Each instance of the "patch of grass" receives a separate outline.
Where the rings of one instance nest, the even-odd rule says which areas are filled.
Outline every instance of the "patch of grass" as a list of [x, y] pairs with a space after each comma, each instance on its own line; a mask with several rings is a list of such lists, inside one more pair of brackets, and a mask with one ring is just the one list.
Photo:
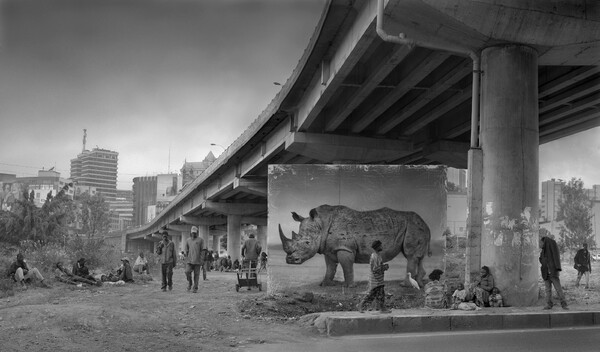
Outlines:
[[4, 278], [0, 279], [0, 298], [11, 297], [9, 296], [14, 296], [14, 281], [8, 278]]

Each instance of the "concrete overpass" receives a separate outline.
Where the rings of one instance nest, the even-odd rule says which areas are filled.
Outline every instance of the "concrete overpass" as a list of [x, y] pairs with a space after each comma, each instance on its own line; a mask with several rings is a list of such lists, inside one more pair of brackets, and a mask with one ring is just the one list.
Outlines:
[[[239, 257], [240, 225], [246, 223], [259, 225], [259, 239], [265, 241], [267, 211], [267, 176], [269, 164], [359, 163], [364, 164], [443, 164], [459, 168], [469, 168], [469, 240], [467, 273], [475, 274], [481, 265], [481, 255], [498, 270], [495, 274], [508, 295], [525, 297], [511, 305], [527, 304], [532, 302], [538, 273], [537, 257], [538, 145], [600, 125], [600, 2], [580, 0], [549, 1], [497, 0], [468, 1], [464, 0], [332, 0], [327, 3], [309, 44], [291, 76], [269, 105], [235, 142], [202, 174], [182, 191], [169, 206], [150, 223], [127, 232], [127, 239], [158, 240], [157, 231], [167, 227], [177, 239], [185, 240], [191, 225], [200, 225], [202, 237], [208, 238], [212, 227], [218, 236], [226, 231], [232, 259]], [[490, 240], [499, 229], [491, 226], [503, 217], [519, 221], [527, 219], [519, 244], [493, 244]]]

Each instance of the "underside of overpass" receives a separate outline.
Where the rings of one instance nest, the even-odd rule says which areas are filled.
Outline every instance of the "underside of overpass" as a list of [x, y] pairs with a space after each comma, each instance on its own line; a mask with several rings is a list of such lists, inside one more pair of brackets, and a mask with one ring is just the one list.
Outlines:
[[[184, 232], [191, 224], [209, 226], [215, 231], [224, 231], [230, 217], [242, 224], [267, 225], [267, 176], [269, 164], [393, 164], [446, 165], [462, 169], [469, 166], [469, 150], [479, 147], [479, 119], [473, 124], [473, 72], [477, 70], [483, 83], [488, 78], [486, 68], [474, 69], [471, 52], [478, 56], [485, 50], [516, 46], [535, 53], [531, 82], [535, 81], [537, 92], [533, 105], [537, 110], [539, 144], [547, 143], [600, 125], [600, 2], [583, 0], [543, 1], [508, 0], [500, 1], [434, 0], [331, 0], [326, 6], [309, 44], [293, 73], [267, 108], [227, 150], [202, 174], [184, 189], [169, 206], [150, 223], [127, 232], [128, 238], [156, 238], [151, 235], [168, 227]], [[390, 36], [406, 40], [405, 44], [385, 40], [377, 31], [378, 7], [383, 3], [382, 30]]]

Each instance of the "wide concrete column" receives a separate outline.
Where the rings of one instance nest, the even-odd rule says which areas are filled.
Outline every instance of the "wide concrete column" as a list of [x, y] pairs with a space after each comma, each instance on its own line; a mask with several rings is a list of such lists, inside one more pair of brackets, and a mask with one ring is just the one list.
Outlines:
[[207, 225], [197, 225], [199, 233], [198, 234], [199, 237], [203, 239], [205, 248], [208, 248], [209, 230], [209, 226]]
[[537, 53], [534, 49], [520, 45], [507, 45], [483, 49], [481, 59], [482, 66], [480, 139], [483, 156], [483, 185], [482, 189], [483, 223], [481, 245], [481, 264], [489, 266], [507, 305], [526, 306], [535, 304], [538, 298], [539, 265], [538, 260], [538, 191], [539, 165], [538, 76]]
[[185, 232], [173, 230], [169, 229], [170, 241], [174, 242], [174, 247], [178, 255], [182, 249], [183, 251], [185, 247], [185, 243], [181, 240], [185, 234]]
[[228, 253], [231, 257], [232, 262], [236, 259], [241, 260], [241, 247], [240, 243], [241, 239], [241, 215], [227, 215], [227, 249]]
[[190, 236], [190, 233], [184, 232], [182, 230], [181, 235], [181, 241], [178, 253], [182, 252], [181, 251], [185, 252], [185, 248], [187, 240]]
[[260, 244], [262, 248], [263, 252], [267, 252], [267, 226], [259, 225], [257, 225], [257, 240]]
[[220, 239], [221, 235], [212, 235], [212, 249], [214, 253], [219, 253], [220, 249]]

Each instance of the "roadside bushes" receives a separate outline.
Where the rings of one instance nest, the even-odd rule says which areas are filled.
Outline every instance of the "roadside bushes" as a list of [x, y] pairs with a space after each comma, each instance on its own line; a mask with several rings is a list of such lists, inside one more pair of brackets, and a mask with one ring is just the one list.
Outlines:
[[[66, 248], [62, 245], [54, 243], [43, 245], [38, 242], [30, 241], [22, 241], [20, 250], [24, 255], [29, 267], [36, 267], [46, 276], [45, 274], [53, 271], [53, 267], [58, 260], [64, 262], [68, 259]], [[15, 259], [15, 255], [10, 261], [13, 262]]]
[[120, 265], [121, 252], [106, 244], [103, 239], [74, 237], [63, 243], [53, 243], [45, 244], [35, 241], [22, 241], [19, 247], [14, 247], [9, 251], [3, 251], [0, 256], [0, 268], [2, 268], [2, 276], [6, 276], [6, 271], [10, 265], [16, 258], [16, 254], [19, 252], [23, 253], [29, 266], [38, 268], [44, 276], [52, 276], [48, 274], [53, 272], [56, 262], [60, 261], [69, 268], [80, 258], [85, 258], [90, 271], [109, 270]]
[[90, 269], [90, 271], [98, 271], [95, 269], [107, 269], [109, 270], [121, 264], [121, 252], [106, 244], [103, 239], [75, 237], [68, 242], [66, 247], [69, 255], [69, 260], [71, 264], [75, 262], [80, 258], [86, 258], [86, 264]]

